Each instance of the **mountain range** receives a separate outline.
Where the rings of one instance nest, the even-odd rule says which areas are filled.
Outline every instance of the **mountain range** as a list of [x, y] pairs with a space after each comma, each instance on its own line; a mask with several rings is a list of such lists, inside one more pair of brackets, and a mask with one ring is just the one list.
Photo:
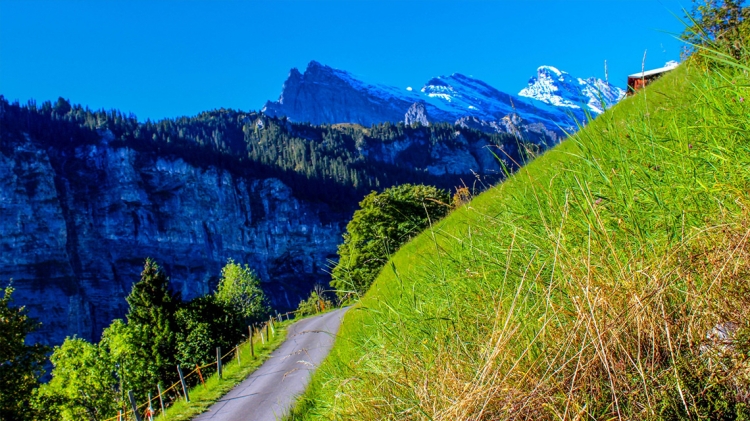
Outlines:
[[261, 112], [269, 116], [285, 116], [293, 121], [316, 124], [353, 123], [365, 126], [385, 122], [398, 122], [428, 124], [432, 122], [445, 122], [488, 132], [509, 133], [540, 143], [553, 144], [575, 130], [578, 125], [599, 114], [625, 96], [625, 91], [601, 79], [593, 78], [582, 79], [550, 66], [541, 66], [517, 95], [505, 93], [478, 79], [457, 73], [431, 78], [418, 91], [410, 87], [404, 89], [362, 81], [348, 72], [311, 61], [303, 73], [294, 68], [290, 72], [277, 101], [267, 101]]

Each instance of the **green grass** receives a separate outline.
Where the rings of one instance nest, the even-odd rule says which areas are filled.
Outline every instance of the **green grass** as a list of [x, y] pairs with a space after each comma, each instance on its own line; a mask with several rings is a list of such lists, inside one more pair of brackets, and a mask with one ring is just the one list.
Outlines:
[[[692, 59], [633, 97], [627, 98], [583, 129], [401, 248], [393, 257], [364, 298], [346, 314], [336, 345], [296, 407], [292, 419], [478, 420], [515, 419], [731, 419], [748, 415], [746, 402], [750, 396], [750, 321], [750, 261], [748, 204], [750, 200], [750, 79], [745, 69]], [[728, 348], [706, 338], [714, 327], [727, 322], [736, 323], [735, 342]]]
[[[264, 343], [257, 337], [254, 347], [255, 357], [251, 356], [250, 346], [247, 342], [240, 346], [240, 364], [238, 364], [235, 356], [233, 360], [224, 364], [222, 380], [215, 373], [209, 377], [205, 379], [205, 386], [199, 384], [189, 390], [190, 402], [185, 402], [183, 398], [175, 401], [173, 405], [166, 409], [165, 415], [158, 415], [157, 420], [188, 420], [205, 411], [238, 384], [244, 380], [269, 358], [270, 354], [286, 339], [287, 326], [297, 320], [276, 323], [275, 335], [271, 335], [271, 340]], [[156, 399], [151, 405], [156, 409], [159, 403]]]

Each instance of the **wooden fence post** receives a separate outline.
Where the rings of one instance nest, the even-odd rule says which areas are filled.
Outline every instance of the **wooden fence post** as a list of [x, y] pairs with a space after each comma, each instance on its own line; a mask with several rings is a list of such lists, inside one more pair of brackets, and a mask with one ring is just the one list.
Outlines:
[[237, 362], [238, 362], [238, 366], [241, 366], [240, 354], [240, 350], [239, 345], [238, 343], [235, 348], [236, 352]]
[[142, 421], [142, 419], [138, 411], [137, 405], [133, 394], [132, 390], [128, 390], [128, 396], [133, 410], [136, 421]]
[[265, 341], [263, 331], [263, 327], [261, 327], [260, 331], [261, 341], [262, 339], [262, 344], [265, 344]]
[[200, 367], [197, 363], [196, 365], [196, 370], [199, 376], [199, 378], [205, 390], [206, 387], [205, 384], [204, 379], [201, 372]]
[[182, 387], [185, 397], [186, 402], [190, 402], [188, 391], [184, 377], [181, 369], [179, 364], [178, 363], [177, 368]]
[[222, 370], [221, 351], [221, 347], [217, 347], [216, 349], [217, 363], [217, 370], [218, 378], [222, 380]]
[[269, 330], [270, 332], [270, 323], [267, 323], [266, 326], [266, 339], [270, 341]]
[[157, 384], [157, 389], [159, 396], [160, 406], [161, 410], [161, 414], [164, 415], [164, 406], [163, 402], [162, 393], [160, 386], [160, 384]]
[[250, 340], [251, 356], [254, 360], [255, 357], [254, 352], [254, 338], [252, 333], [251, 332]]

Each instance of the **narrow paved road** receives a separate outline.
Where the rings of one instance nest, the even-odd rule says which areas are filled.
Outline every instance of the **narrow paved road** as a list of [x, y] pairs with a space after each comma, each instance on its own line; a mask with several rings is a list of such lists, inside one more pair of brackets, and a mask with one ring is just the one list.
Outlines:
[[342, 318], [347, 307], [297, 322], [288, 328], [287, 339], [277, 350], [273, 352], [267, 361], [246, 379], [205, 412], [193, 419], [197, 421], [271, 421], [280, 419], [287, 414], [295, 398], [304, 391], [312, 372], [322, 361], [331, 349]]

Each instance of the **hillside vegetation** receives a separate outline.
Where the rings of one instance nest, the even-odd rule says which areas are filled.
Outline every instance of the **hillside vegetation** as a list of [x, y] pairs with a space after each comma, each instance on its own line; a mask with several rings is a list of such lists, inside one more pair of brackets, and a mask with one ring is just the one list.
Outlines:
[[480, 420], [511, 419], [750, 419], [750, 83], [747, 54], [737, 62], [725, 55], [716, 60], [696, 56], [641, 92], [624, 101], [502, 183], [479, 196], [401, 248], [386, 265], [365, 297], [347, 314], [332, 354], [315, 374], [312, 386], [299, 402], [293, 419]]

